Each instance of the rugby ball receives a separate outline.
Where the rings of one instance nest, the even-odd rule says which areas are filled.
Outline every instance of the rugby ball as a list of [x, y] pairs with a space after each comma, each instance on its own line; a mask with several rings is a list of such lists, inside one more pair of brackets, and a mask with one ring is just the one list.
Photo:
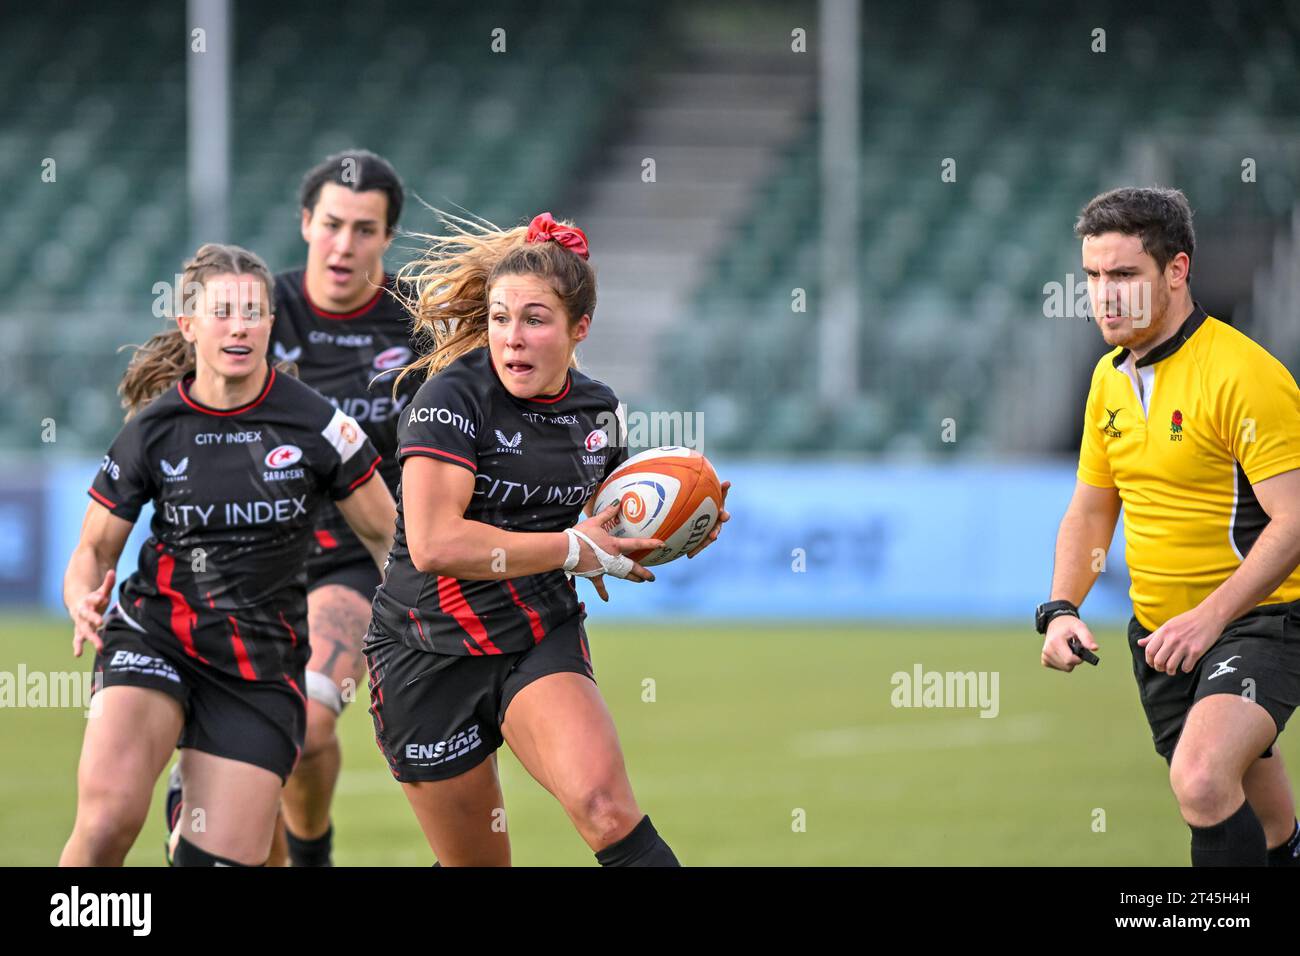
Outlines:
[[593, 513], [598, 513], [619, 500], [622, 506], [618, 521], [610, 533], [617, 537], [654, 537], [666, 542], [662, 548], [629, 552], [628, 557], [645, 567], [664, 564], [697, 547], [717, 524], [722, 502], [721, 484], [713, 467], [700, 452], [684, 447], [668, 446], [649, 450], [631, 458], [614, 470], [597, 491]]

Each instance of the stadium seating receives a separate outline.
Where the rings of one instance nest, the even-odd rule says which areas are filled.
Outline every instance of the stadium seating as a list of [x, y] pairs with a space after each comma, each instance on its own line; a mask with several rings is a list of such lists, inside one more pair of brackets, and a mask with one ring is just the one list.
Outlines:
[[[489, 8], [387, 0], [341, 6], [337, 17], [323, 18], [318, 4], [291, 0], [274, 5], [235, 2], [230, 239], [257, 251], [276, 271], [302, 263], [297, 196], [301, 173], [332, 151], [361, 145], [389, 157], [405, 178], [409, 195], [404, 227], [425, 232], [438, 224], [421, 202], [511, 225], [545, 208], [562, 209], [576, 188], [580, 166], [609, 124], [642, 56], [656, 52], [657, 20], [649, 2], [607, 5], [585, 0], [553, 5], [541, 19], [527, 2], [496, 4]], [[93, 4], [56, 2], [25, 14], [8, 13], [0, 45], [0, 76], [7, 94], [0, 124], [0, 174], [16, 186], [0, 224], [0, 282], [7, 291], [3, 320], [17, 344], [0, 362], [16, 397], [0, 410], [0, 448], [40, 447], [40, 422], [49, 416], [59, 422], [58, 451], [100, 454], [121, 421], [113, 391], [127, 358], [114, 352], [123, 342], [141, 342], [162, 326], [153, 309], [155, 282], [170, 282], [193, 247], [186, 182], [186, 58], [189, 41], [184, 5], [162, 0]], [[388, 261], [394, 267], [408, 257], [413, 241], [398, 237]], [[56, 160], [54, 183], [40, 180], [44, 157]], [[505, 29], [505, 53], [492, 52], [493, 29]]]
[[[1064, 336], [1043, 315], [1043, 285], [1079, 273], [1071, 226], [1079, 206], [1098, 190], [1125, 180], [1177, 183], [1191, 196], [1200, 221], [1286, 222], [1300, 187], [1297, 15], [1219, 0], [1189, 0], [1177, 18], [1115, 0], [1072, 13], [1024, 0], [995, 4], [950, 0], [919, 15], [898, 4], [863, 5], [862, 50], [860, 303], [859, 396], [824, 407], [817, 397], [820, 196], [815, 99], [784, 141], [702, 270], [703, 278], [647, 345], [616, 305], [654, 290], [602, 284], [601, 337], [655, 369], [622, 396], [636, 407], [706, 410], [710, 451], [794, 454], [805, 450], [953, 454], [1065, 448], [1074, 441], [1077, 407], [1069, 393], [1026, 404], [1022, 396], [1059, 392], [1042, 357], [1056, 351], [1095, 355], [1094, 331], [1079, 323]], [[484, 8], [390, 0], [345, 6], [329, 21], [307, 0], [272, 5], [235, 2], [231, 239], [258, 251], [277, 270], [302, 261], [296, 194], [299, 174], [327, 152], [362, 143], [392, 158], [411, 188], [405, 226], [416, 231], [436, 225], [421, 201], [510, 224], [540, 209], [584, 209], [599, 223], [603, 192], [589, 183], [596, 157], [617, 150], [649, 65], [675, 64], [701, 10], [578, 0], [548, 6], [544, 19], [523, 1]], [[0, 173], [13, 187], [0, 225], [3, 320], [14, 344], [0, 361], [15, 398], [0, 409], [0, 446], [38, 448], [44, 418], [60, 421], [60, 449], [98, 452], [119, 420], [111, 393], [126, 359], [113, 349], [156, 331], [154, 283], [171, 279], [192, 245], [186, 184], [185, 76], [188, 38], [184, 6], [160, 0], [82, 4], [60, 0], [8, 17], [1, 40]], [[1256, 188], [1242, 190], [1238, 170], [1243, 154], [1259, 160]], [[756, 5], [775, 37], [789, 29], [783, 10]], [[957, 421], [957, 445], [940, 441], [940, 422]], [[1089, 49], [1097, 26], [1108, 29], [1106, 54]], [[940, 161], [955, 158], [957, 181], [941, 182]], [[399, 236], [389, 263], [402, 262], [413, 243]], [[507, 53], [492, 52], [492, 30], [504, 28]], [[806, 291], [808, 311], [791, 311], [793, 289]], [[54, 183], [39, 176], [46, 157], [58, 163]], [[815, 24], [815, 6], [798, 6], [801, 21]]]
[[[739, 223], [681, 322], [660, 338], [661, 389], [645, 402], [673, 407], [735, 407], [708, 432], [712, 449], [763, 452], [814, 446], [841, 451], [965, 453], [1074, 444], [1076, 406], [1003, 430], [1000, 410], [1055, 386], [1029, 366], [1013, 370], [1005, 355], [1039, 356], [1057, 333], [1043, 317], [1043, 285], [1081, 277], [1072, 226], [1080, 205], [1102, 188], [1143, 177], [1184, 188], [1202, 221], [1229, 216], [1284, 222], [1300, 192], [1300, 141], [1293, 131], [1299, 96], [1295, 23], [1288, 33], [1259, 11], [1205, 0], [1160, 23], [1160, 42], [1127, 3], [1070, 13], [1026, 2], [993, 5], [953, 2], [930, 11], [930, 29], [918, 29], [912, 12], [895, 5], [865, 6], [862, 44], [861, 265], [861, 399], [821, 409], [816, 396], [813, 330], [821, 284], [817, 264], [819, 191], [816, 116], [790, 146], [747, 218]], [[1240, 189], [1240, 157], [1263, 153], [1269, 174], [1254, 191]], [[1091, 30], [1109, 24], [1106, 54], [1090, 51]], [[956, 419], [961, 440], [954, 446], [941, 441], [940, 421]], [[706, 342], [744, 341], [742, 362]], [[1156, 51], [1175, 51], [1179, 69], [1160, 69], [1153, 59]], [[791, 289], [807, 290], [808, 313], [791, 312]], [[1092, 356], [1097, 349], [1082, 329], [1068, 340]], [[956, 158], [956, 182], [941, 182], [940, 162]], [[1158, 150], [1159, 164], [1144, 163], [1139, 144]], [[1208, 20], [1226, 24], [1224, 37], [1198, 27]]]

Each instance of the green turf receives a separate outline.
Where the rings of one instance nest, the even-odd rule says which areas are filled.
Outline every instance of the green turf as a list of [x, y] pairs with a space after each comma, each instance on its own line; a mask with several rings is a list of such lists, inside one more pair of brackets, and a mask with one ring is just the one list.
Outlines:
[[[1026, 629], [793, 624], [625, 626], [588, 619], [598, 681], [617, 722], [637, 798], [685, 864], [1186, 865], [1188, 839], [1142, 716], [1121, 631], [1101, 630], [1103, 664], [1068, 676], [1040, 668], [1038, 639]], [[56, 860], [74, 817], [76, 767], [84, 719], [82, 709], [0, 709], [0, 864], [48, 864]], [[348, 709], [341, 723], [345, 765], [335, 809], [337, 865], [427, 865], [432, 859], [397, 784], [393, 782], [374, 743], [364, 698]], [[503, 749], [501, 762], [514, 857], [519, 865], [595, 865], [559, 806]], [[891, 706], [891, 675], [920, 663], [926, 670], [997, 671], [1001, 712], [991, 720], [970, 709], [899, 709]], [[71, 669], [68, 626], [55, 618], [0, 617], [0, 671]], [[149, 866], [160, 862], [161, 790], [153, 816], [127, 862]], [[1291, 765], [1300, 767], [1300, 749], [1284, 738], [1282, 749]], [[654, 680], [655, 701], [642, 700], [645, 679]], [[1105, 832], [1093, 831], [1097, 810], [1104, 811]], [[795, 810], [803, 811], [806, 829], [795, 832]]]

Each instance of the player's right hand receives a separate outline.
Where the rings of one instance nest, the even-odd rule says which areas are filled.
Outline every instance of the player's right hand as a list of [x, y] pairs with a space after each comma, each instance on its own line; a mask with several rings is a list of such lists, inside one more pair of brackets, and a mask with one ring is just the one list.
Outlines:
[[1069, 649], [1070, 637], [1077, 637], [1085, 648], [1094, 652], [1100, 650], [1090, 631], [1081, 619], [1068, 615], [1061, 615], [1052, 619], [1048, 625], [1041, 656], [1042, 666], [1069, 672], [1082, 663], [1082, 659]]
[[[663, 546], [663, 541], [652, 538], [626, 538], [616, 537], [609, 532], [617, 523], [622, 501], [616, 500], [606, 508], [576, 525], [575, 529], [587, 534], [599, 548], [611, 554], [625, 554], [636, 551], [657, 549]], [[588, 572], [602, 568], [601, 562], [585, 542], [580, 542], [579, 560], [573, 572]], [[625, 579], [638, 582], [655, 580], [654, 575], [645, 568], [634, 562]]]
[[73, 649], [74, 657], [80, 657], [87, 640], [99, 651], [103, 651], [103, 643], [98, 631], [103, 625], [103, 615], [109, 604], [115, 579], [115, 570], [109, 569], [100, 587], [81, 598], [70, 611], [74, 626]]

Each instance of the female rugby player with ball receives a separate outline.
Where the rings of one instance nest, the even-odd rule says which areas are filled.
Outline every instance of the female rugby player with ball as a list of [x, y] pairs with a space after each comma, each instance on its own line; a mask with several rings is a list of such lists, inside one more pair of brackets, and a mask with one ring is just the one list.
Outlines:
[[[333, 499], [379, 565], [385, 559], [395, 515], [391, 494], [377, 474], [378, 455], [356, 422], [307, 386], [269, 366], [266, 357], [273, 312], [273, 278], [259, 258], [238, 247], [207, 244], [184, 269], [185, 302], [175, 329], [156, 336], [135, 354], [120, 387], [129, 416], [95, 476], [80, 538], [65, 575], [64, 599], [75, 624], [73, 655], [94, 644], [97, 688], [79, 762], [77, 819], [60, 861], [65, 865], [120, 865], [144, 822], [154, 785], [175, 747], [181, 747], [186, 813], [173, 859], [177, 866], [260, 865], [267, 859], [282, 786], [301, 754], [306, 714], [304, 667], [310, 652], [306, 627], [306, 559], [319, 503]], [[108, 610], [118, 557], [145, 502], [154, 501], [152, 535], [141, 549], [138, 569], [121, 587], [118, 603]]]
[[[615, 538], [608, 530], [618, 518], [618, 503], [574, 526], [601, 482], [627, 455], [621, 441], [601, 430], [618, 408], [614, 392], [576, 369], [574, 349], [588, 334], [597, 291], [584, 233], [543, 213], [526, 226], [502, 231], [471, 223], [453, 224], [453, 236], [433, 237], [425, 257], [408, 265], [398, 277], [411, 283], [414, 325], [434, 346], [403, 372], [428, 376], [398, 422], [398, 455], [402, 465], [397, 527], [386, 579], [376, 593], [366, 649], [377, 741], [441, 865], [509, 865], [510, 853], [494, 751], [505, 741], [533, 777], [558, 799], [601, 865], [677, 866], [676, 857], [635, 802], [610, 713], [596, 687], [583, 623], [585, 609], [567, 572], [594, 578], [598, 593], [607, 600], [600, 573], [649, 582], [655, 577], [623, 554], [661, 545], [657, 539]], [[717, 538], [716, 526], [699, 548]]]

